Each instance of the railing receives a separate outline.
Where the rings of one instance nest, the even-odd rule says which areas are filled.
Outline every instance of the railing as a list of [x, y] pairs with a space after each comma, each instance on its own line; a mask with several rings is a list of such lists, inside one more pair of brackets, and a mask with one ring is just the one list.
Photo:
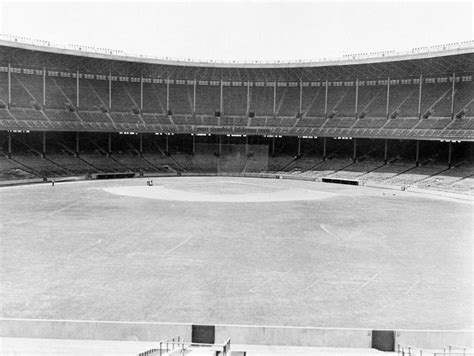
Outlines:
[[430, 351], [415, 347], [406, 345], [397, 344], [397, 354], [403, 356], [421, 356], [425, 355], [440, 356], [474, 356], [474, 352], [467, 347], [463, 346], [454, 345], [450, 345], [443, 347], [443, 350], [435, 351], [432, 350]]
[[207, 64], [242, 64], [246, 65], [265, 64], [269, 65], [288, 64], [307, 64], [320, 62], [356, 60], [374, 58], [379, 58], [438, 52], [450, 50], [456, 50], [474, 47], [474, 40], [431, 46], [414, 48], [408, 51], [402, 51], [398, 52], [391, 50], [387, 51], [367, 52], [352, 54], [346, 54], [341, 57], [331, 57], [315, 59], [293, 59], [267, 60], [228, 60], [206, 59], [166, 57], [161, 57], [139, 54], [131, 54], [118, 50], [71, 44], [66, 45], [62, 44], [53, 43], [49, 41], [34, 39], [26, 37], [4, 34], [0, 34], [0, 39], [7, 41], [45, 47], [78, 51], [78, 52], [120, 56], [130, 58], [138, 58], [152, 60], [160, 60], [194, 64], [192, 63]]
[[179, 335], [178, 337], [159, 342], [159, 348], [153, 349], [148, 350], [142, 353], [139, 353], [138, 356], [142, 356], [155, 355], [163, 356], [171, 352], [176, 351], [180, 351], [180, 355], [184, 355], [184, 351], [192, 347], [198, 347], [196, 348], [205, 347], [210, 348], [214, 351], [219, 351], [221, 356], [230, 356], [230, 339], [227, 339], [225, 343], [221, 344], [196, 343], [192, 342], [187, 342], [181, 341]]

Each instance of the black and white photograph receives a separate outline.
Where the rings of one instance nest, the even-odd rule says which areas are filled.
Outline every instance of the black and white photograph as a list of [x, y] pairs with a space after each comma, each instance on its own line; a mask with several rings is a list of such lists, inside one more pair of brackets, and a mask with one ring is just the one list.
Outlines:
[[474, 356], [474, 2], [470, 0], [414, 1], [308, 0], [26, 1], [0, 0], [0, 355], [17, 356], [54, 355], [209, 356]]

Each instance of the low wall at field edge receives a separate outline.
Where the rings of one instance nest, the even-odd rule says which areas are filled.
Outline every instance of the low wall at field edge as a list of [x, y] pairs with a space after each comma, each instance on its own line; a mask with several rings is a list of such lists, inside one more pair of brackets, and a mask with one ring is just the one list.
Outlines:
[[428, 349], [441, 349], [446, 346], [451, 345], [455, 345], [470, 348], [474, 347], [474, 330], [451, 331], [439, 330], [397, 330], [395, 334], [395, 343], [402, 345]]
[[309, 327], [289, 327], [267, 326], [251, 326], [229, 325], [216, 325], [216, 341], [224, 340], [229, 337], [232, 343], [238, 344], [261, 345], [292, 346], [331, 347], [364, 348], [370, 348], [372, 332], [370, 329], [317, 328]]
[[[0, 318], [0, 337], [8, 337], [66, 339], [110, 340], [133, 341], [159, 341], [179, 337], [184, 341], [192, 341], [192, 324], [182, 323], [130, 322], [94, 321], [30, 319]], [[225, 325], [217, 324], [215, 328], [215, 343], [222, 343], [230, 337], [231, 343], [238, 344], [296, 346], [329, 347], [372, 348], [372, 329], [363, 329], [271, 326]], [[454, 331], [422, 330], [395, 330], [395, 344], [408, 345], [420, 348], [433, 349], [440, 349], [450, 344], [473, 347], [473, 330]]]

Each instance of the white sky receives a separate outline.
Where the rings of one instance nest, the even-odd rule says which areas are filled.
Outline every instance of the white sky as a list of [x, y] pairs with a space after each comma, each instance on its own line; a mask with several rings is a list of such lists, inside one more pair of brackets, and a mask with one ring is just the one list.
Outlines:
[[393, 50], [402, 51], [417, 47], [464, 41], [473, 39], [473, 1], [418, 2], [412, 1], [384, 2], [346, 2], [288, 1], [284, 2], [240, 1], [203, 2], [199, 1], [149, 2], [64, 2], [25, 2], [0, 0], [0, 29], [2, 33], [22, 36], [64, 44], [76, 44], [122, 50], [126, 52], [164, 57], [202, 59], [245, 60], [316, 59], [327, 57], [339, 57], [344, 54], [370, 51]]

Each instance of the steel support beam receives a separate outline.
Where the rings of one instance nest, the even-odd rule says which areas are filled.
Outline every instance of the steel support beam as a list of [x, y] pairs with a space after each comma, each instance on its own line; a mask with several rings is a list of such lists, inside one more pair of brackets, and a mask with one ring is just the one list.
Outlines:
[[422, 87], [423, 79], [422, 74], [420, 74], [419, 85], [419, 90], [418, 107], [418, 116], [420, 119], [422, 114], [421, 111], [422, 91]]
[[389, 110], [390, 100], [390, 77], [388, 77], [387, 80], [387, 87], [386, 104], [386, 116], [388, 120], [390, 114]]
[[[195, 115], [196, 111], [196, 104], [197, 88], [197, 83], [196, 79], [194, 79], [193, 88], [193, 115]], [[194, 154], [194, 149], [193, 152]]]
[[141, 76], [140, 81], [140, 109], [142, 112], [143, 108], [143, 88], [144, 84], [143, 80], [143, 76]]
[[454, 114], [455, 116], [454, 110], [455, 92], [455, 72], [453, 71], [452, 81], [452, 85], [451, 102], [451, 118], [454, 119]]
[[300, 82], [300, 87], [299, 104], [299, 110], [298, 114], [301, 115], [302, 113], [302, 108], [303, 92], [303, 83], [301, 79]]
[[78, 69], [76, 72], [76, 107], [79, 108], [80, 104], [80, 74]]
[[11, 65], [12, 64], [8, 63], [8, 104], [10, 108], [11, 102], [12, 104], [11, 91]]
[[42, 102], [43, 108], [46, 104], [46, 69], [47, 68], [43, 67], [42, 88]]
[[275, 80], [274, 84], [273, 97], [273, 116], [277, 117], [276, 116], [276, 108], [277, 92], [277, 83]]
[[220, 84], [220, 105], [219, 110], [221, 114], [222, 117], [223, 111], [223, 82], [221, 79]]
[[355, 114], [356, 119], [358, 115], [358, 97], [359, 85], [359, 81], [357, 77], [356, 81], [355, 96], [355, 110], [354, 112]]
[[327, 117], [328, 111], [328, 80], [326, 80], [325, 85], [325, 108], [324, 106], [325, 117]]
[[169, 88], [170, 84], [168, 79], [166, 82], [166, 109], [167, 113], [166, 113], [168, 116], [168, 113], [170, 109], [169, 103], [170, 95], [170, 93]]
[[112, 104], [112, 77], [110, 72], [109, 75], [109, 83], [108, 90], [109, 106], [109, 110], [111, 110]]
[[250, 110], [250, 81], [247, 81], [247, 109], [246, 111], [248, 117]]

